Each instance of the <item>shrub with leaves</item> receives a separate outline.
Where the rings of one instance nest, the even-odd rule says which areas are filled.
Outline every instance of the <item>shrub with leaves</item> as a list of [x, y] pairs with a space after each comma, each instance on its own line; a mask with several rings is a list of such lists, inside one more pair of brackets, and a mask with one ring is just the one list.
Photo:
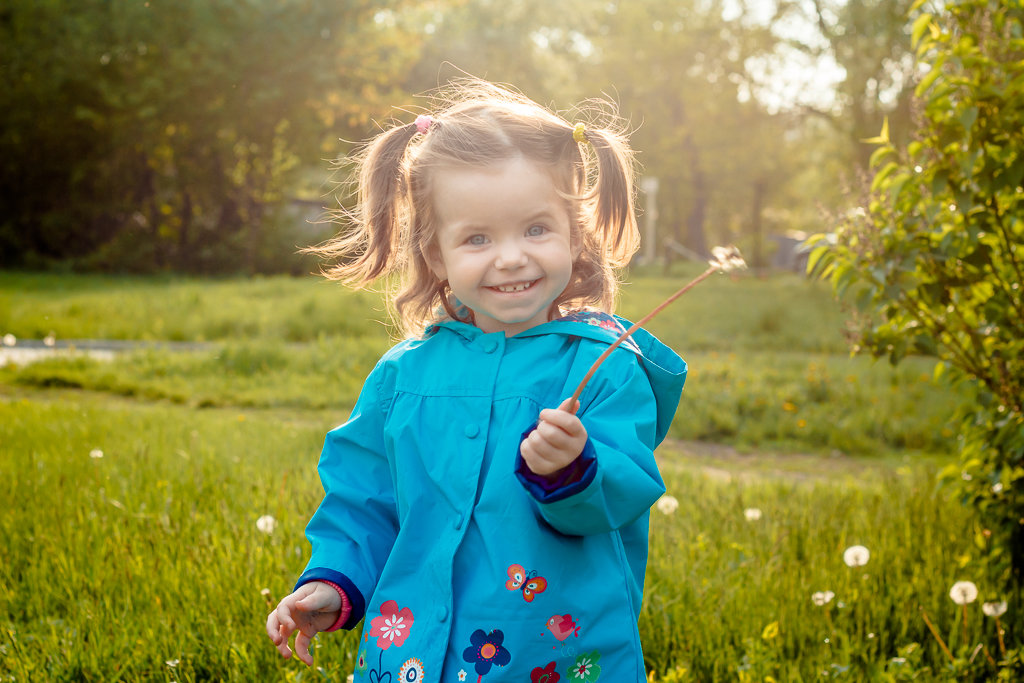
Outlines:
[[995, 581], [1024, 575], [1024, 227], [1024, 10], [1020, 2], [969, 0], [947, 3], [940, 15], [921, 12], [924, 0], [915, 3], [912, 37], [923, 76], [915, 92], [918, 110], [915, 137], [904, 148], [890, 141], [887, 126], [869, 142], [878, 145], [872, 157], [873, 177], [863, 206], [851, 212], [837, 229], [834, 241], [818, 237], [808, 268], [830, 279], [837, 294], [855, 301], [857, 347], [896, 363], [910, 353], [938, 358], [937, 371], [972, 399], [961, 415], [960, 462], [944, 474], [962, 490], [962, 500], [979, 511], [978, 544]]

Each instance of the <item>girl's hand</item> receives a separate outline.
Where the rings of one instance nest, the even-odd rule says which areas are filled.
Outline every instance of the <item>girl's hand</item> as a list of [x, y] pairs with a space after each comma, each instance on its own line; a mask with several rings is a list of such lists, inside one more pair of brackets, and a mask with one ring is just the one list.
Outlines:
[[330, 628], [341, 614], [341, 599], [336, 590], [329, 585], [316, 581], [301, 586], [294, 592], [281, 600], [277, 607], [268, 617], [266, 626], [267, 634], [284, 658], [291, 658], [292, 652], [288, 644], [292, 633], [297, 632], [295, 639], [295, 652], [301, 660], [308, 665], [313, 665], [313, 659], [309, 652], [310, 639], [319, 632]]
[[575, 413], [580, 403], [569, 397], [556, 409], [545, 409], [540, 412], [538, 427], [521, 443], [521, 455], [532, 472], [542, 476], [548, 476], [571, 464], [582, 452], [588, 438], [587, 431]]

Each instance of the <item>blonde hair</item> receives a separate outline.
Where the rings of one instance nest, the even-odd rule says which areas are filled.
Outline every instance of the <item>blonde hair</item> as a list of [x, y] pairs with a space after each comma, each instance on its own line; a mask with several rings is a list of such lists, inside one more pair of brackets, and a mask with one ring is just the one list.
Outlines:
[[585, 131], [586, 145], [574, 141], [574, 125], [515, 91], [474, 79], [457, 82], [435, 94], [436, 107], [426, 134], [414, 123], [394, 125], [363, 145], [349, 160], [356, 170], [356, 207], [335, 214], [347, 227], [333, 239], [305, 250], [335, 262], [321, 272], [327, 277], [359, 288], [396, 272], [405, 271], [391, 300], [406, 335], [419, 336], [425, 325], [445, 317], [438, 312], [442, 306], [449, 317], [456, 317], [446, 293], [446, 283], [438, 280], [423, 254], [435, 240], [436, 229], [432, 206], [432, 169], [455, 166], [484, 166], [521, 157], [549, 169], [560, 193], [574, 210], [573, 243], [579, 247], [570, 282], [553, 305], [576, 309], [591, 306], [611, 312], [619, 286], [616, 271], [627, 264], [640, 245], [634, 209], [634, 161], [622, 122], [608, 106], [581, 108], [581, 116], [591, 116]]

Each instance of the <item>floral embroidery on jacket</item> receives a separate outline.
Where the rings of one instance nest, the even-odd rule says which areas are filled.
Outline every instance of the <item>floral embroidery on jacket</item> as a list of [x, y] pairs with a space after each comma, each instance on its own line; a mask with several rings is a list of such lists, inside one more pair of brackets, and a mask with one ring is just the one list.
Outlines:
[[511, 660], [511, 654], [502, 645], [504, 638], [504, 633], [500, 630], [494, 630], [487, 632], [477, 628], [470, 636], [471, 646], [465, 649], [463, 653], [464, 661], [473, 664], [476, 672], [480, 676], [486, 675], [491, 669], [492, 665], [502, 667], [508, 664]]
[[370, 635], [377, 637], [377, 646], [386, 651], [392, 644], [401, 647], [409, 633], [414, 621], [413, 613], [407, 608], [399, 608], [396, 601], [390, 600], [383, 603], [380, 609], [382, 614], [372, 620]]
[[588, 683], [593, 683], [598, 680], [600, 676], [601, 668], [597, 663], [600, 658], [600, 654], [596, 651], [587, 653], [577, 656], [575, 663], [570, 666], [567, 672], [569, 680], [573, 682]]
[[422, 661], [417, 658], [410, 658], [400, 667], [398, 676], [401, 683], [420, 683], [423, 679], [424, 674]]
[[[598, 311], [577, 311], [557, 319], [560, 322], [576, 322], [588, 324], [613, 332], [617, 337], [627, 331], [615, 318], [606, 313]], [[632, 338], [628, 338], [621, 344], [634, 352], [642, 355], [640, 349], [635, 343]]]
[[535, 667], [531, 673], [531, 683], [556, 683], [560, 680], [560, 676], [556, 671], [556, 662], [552, 661], [543, 667]]

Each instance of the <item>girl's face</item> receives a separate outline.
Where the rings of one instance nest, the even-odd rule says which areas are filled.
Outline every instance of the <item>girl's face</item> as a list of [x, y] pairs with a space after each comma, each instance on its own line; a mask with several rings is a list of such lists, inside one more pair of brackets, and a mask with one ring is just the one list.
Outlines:
[[547, 321], [551, 305], [569, 284], [574, 259], [580, 251], [572, 245], [570, 203], [560, 196], [550, 173], [544, 167], [521, 157], [483, 167], [451, 167], [432, 170], [432, 195], [436, 233], [434, 244], [425, 252], [428, 263], [439, 280], [447, 279], [455, 298], [474, 312], [475, 324], [487, 333], [501, 331], [510, 336]]

